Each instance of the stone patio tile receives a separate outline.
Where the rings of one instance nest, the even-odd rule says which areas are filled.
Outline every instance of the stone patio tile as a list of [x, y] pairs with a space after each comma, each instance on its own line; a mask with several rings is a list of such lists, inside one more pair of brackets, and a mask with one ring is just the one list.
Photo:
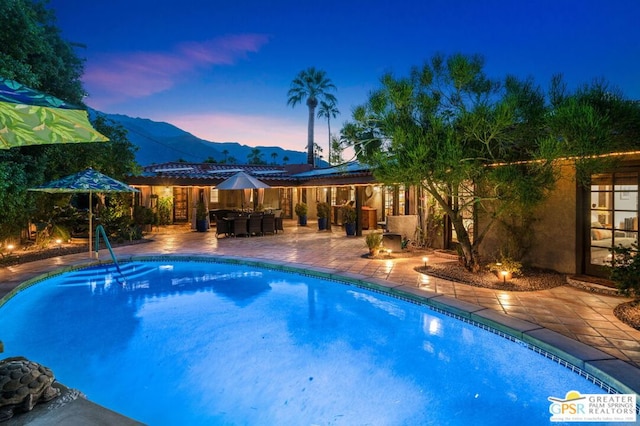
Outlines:
[[585, 371], [594, 374], [600, 375], [604, 373], [606, 376], [606, 381], [615, 387], [620, 391], [624, 393], [635, 393], [640, 395], [640, 370], [623, 361], [614, 359], [608, 360], [593, 360], [585, 363]]
[[590, 361], [607, 360], [614, 359], [612, 356], [578, 341], [568, 338], [556, 332], [545, 329], [539, 329], [537, 330], [528, 331], [523, 334], [523, 340], [541, 348], [566, 360], [576, 366], [584, 369], [585, 363]]

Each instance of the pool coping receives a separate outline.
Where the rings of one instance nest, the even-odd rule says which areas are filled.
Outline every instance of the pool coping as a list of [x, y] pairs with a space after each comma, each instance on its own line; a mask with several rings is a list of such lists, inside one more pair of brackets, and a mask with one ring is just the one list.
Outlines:
[[[186, 255], [139, 255], [123, 256], [118, 258], [118, 264], [140, 261], [170, 261], [239, 264], [327, 279], [333, 281], [366, 289], [429, 307], [434, 310], [490, 331], [515, 342], [526, 345], [530, 349], [576, 372], [609, 393], [636, 394], [637, 405], [636, 412], [640, 414], [640, 369], [597, 349], [531, 322], [514, 318], [499, 312], [445, 295], [421, 289], [417, 286], [411, 286], [328, 268], [303, 266], [297, 263], [227, 255]], [[114, 264], [110, 259], [65, 267], [39, 275], [20, 284], [0, 300], [0, 307], [19, 292], [48, 278], [68, 272], [96, 266]]]

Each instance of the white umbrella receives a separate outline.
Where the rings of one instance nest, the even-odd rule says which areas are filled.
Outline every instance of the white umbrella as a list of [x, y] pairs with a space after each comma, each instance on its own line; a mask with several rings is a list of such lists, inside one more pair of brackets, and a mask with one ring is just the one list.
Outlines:
[[270, 188], [270, 186], [255, 178], [244, 172], [238, 172], [232, 176], [222, 182], [216, 186], [217, 189], [226, 190], [256, 189], [261, 189]]
[[246, 173], [241, 171], [228, 178], [215, 187], [216, 189], [225, 190], [245, 190], [242, 199], [242, 207], [244, 208], [245, 203], [249, 202], [251, 190], [256, 189], [263, 189], [270, 188], [270, 186]]

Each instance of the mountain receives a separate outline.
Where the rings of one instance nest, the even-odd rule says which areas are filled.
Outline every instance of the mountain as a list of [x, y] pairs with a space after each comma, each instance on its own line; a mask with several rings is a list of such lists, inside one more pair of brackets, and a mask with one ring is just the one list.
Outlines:
[[137, 163], [144, 166], [154, 164], [183, 160], [190, 162], [203, 162], [211, 157], [219, 162], [232, 158], [236, 158], [235, 164], [246, 164], [253, 148], [259, 148], [261, 155], [261, 159], [268, 164], [274, 163], [281, 164], [284, 157], [288, 157], [287, 164], [293, 164], [306, 163], [306, 153], [302, 152], [287, 150], [277, 147], [268, 147], [262, 146], [252, 147], [234, 142], [214, 142], [201, 139], [171, 124], [164, 122], [157, 122], [143, 118], [135, 118], [124, 115], [114, 114], [103, 114], [109, 119], [120, 125], [128, 131], [128, 140], [139, 148], [135, 155]]

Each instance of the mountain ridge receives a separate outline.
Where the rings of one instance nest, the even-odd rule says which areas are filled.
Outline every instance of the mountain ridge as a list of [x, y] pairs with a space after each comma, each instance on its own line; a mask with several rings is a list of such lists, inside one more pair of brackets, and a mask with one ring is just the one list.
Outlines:
[[279, 147], [265, 146], [247, 146], [235, 141], [216, 142], [202, 139], [170, 123], [154, 121], [148, 118], [132, 117], [121, 114], [112, 114], [100, 113], [108, 119], [121, 126], [127, 131], [129, 141], [138, 147], [135, 157], [137, 162], [143, 166], [177, 161], [204, 162], [213, 159], [217, 162], [232, 162], [229, 160], [235, 159], [234, 164], [248, 164], [248, 158], [252, 153], [252, 149], [259, 149], [261, 160], [266, 164], [283, 164], [283, 158], [288, 157], [287, 164], [306, 163], [306, 152], [287, 150]]

